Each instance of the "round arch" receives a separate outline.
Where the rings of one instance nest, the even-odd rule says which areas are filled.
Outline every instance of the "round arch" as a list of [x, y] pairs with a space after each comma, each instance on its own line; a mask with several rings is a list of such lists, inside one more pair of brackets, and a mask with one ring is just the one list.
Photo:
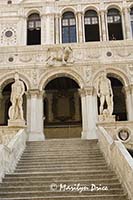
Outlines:
[[125, 87], [129, 85], [129, 80], [125, 73], [121, 70], [116, 69], [112, 68], [105, 68], [107, 69], [104, 68], [102, 69], [101, 69], [92, 76], [92, 85], [95, 85], [99, 76], [100, 76], [101, 72], [105, 71], [106, 69], [106, 73], [110, 75], [112, 75], [112, 77], [116, 78], [120, 81], [122, 82], [123, 86], [125, 86]]
[[[10, 72], [12, 73], [9, 73], [5, 75], [4, 74], [1, 78], [0, 76], [0, 85], [1, 89], [5, 87], [5, 85], [9, 84], [10, 83], [14, 80], [14, 76], [15, 72]], [[31, 87], [30, 81], [29, 81], [28, 77], [27, 77], [24, 75], [20, 73], [19, 74], [20, 78], [25, 84], [28, 91]]]
[[111, 5], [107, 5], [105, 9], [106, 9], [108, 13], [108, 10], [113, 9], [117, 9], [121, 14], [122, 10], [123, 9], [119, 6], [121, 5], [116, 4], [109, 4]]
[[83, 88], [85, 84], [85, 83], [82, 77], [74, 71], [72, 70], [59, 70], [58, 73], [56, 69], [54, 70], [53, 70], [50, 72], [48, 72], [42, 75], [39, 82], [39, 90], [42, 91], [48, 83], [50, 81], [55, 78], [65, 76], [63, 77], [67, 77], [73, 79], [78, 84], [80, 88]]
[[37, 9], [32, 9], [27, 11], [25, 15], [26, 15], [27, 19], [31, 14], [35, 13], [39, 14], [41, 17], [41, 11], [40, 10], [36, 8]]
[[61, 16], [66, 12], [73, 12], [76, 17], [76, 14], [77, 10], [71, 6], [67, 7], [66, 7], [61, 10], [60, 11]]
[[88, 6], [84, 8], [83, 13], [84, 15], [87, 11], [91, 10], [94, 10], [98, 15], [99, 11], [99, 8], [98, 8], [95, 6]]

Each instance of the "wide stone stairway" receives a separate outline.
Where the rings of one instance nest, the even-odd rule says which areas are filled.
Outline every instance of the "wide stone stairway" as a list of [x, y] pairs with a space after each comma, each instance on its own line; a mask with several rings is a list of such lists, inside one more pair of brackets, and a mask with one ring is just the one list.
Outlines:
[[47, 140], [43, 142], [28, 142], [25, 150], [21, 158], [18, 163], [15, 171], [11, 174], [7, 174], [0, 185], [0, 200], [18, 200], [40, 200], [38, 199], [47, 200], [127, 200], [126, 193], [122, 187], [118, 179], [116, 174], [108, 167], [104, 158], [100, 150], [96, 139], [91, 141], [76, 139], [56, 139], [54, 140]]

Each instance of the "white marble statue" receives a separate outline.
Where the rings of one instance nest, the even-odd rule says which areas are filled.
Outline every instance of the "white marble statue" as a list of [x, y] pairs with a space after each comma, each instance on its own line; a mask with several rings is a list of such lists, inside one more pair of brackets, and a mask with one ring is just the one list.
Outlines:
[[24, 120], [23, 117], [23, 110], [22, 106], [23, 102], [23, 97], [25, 90], [24, 83], [20, 80], [19, 79], [19, 75], [20, 74], [16, 73], [14, 78], [15, 80], [16, 81], [12, 84], [11, 89], [11, 95], [10, 100], [12, 104], [12, 105], [9, 109], [9, 116], [10, 120], [15, 120], [19, 119], [20, 120]]
[[103, 113], [104, 109], [104, 104], [106, 100], [107, 105], [107, 109], [105, 110], [107, 110], [109, 115], [112, 115], [113, 111], [113, 93], [110, 80], [107, 78], [106, 73], [107, 72], [103, 72], [99, 78], [97, 88], [97, 94], [100, 99], [100, 115], [103, 115], [104, 111]]

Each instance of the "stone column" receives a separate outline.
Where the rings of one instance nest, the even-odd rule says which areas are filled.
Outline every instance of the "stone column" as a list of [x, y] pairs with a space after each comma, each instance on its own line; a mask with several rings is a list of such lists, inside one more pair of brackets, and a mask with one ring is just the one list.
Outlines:
[[121, 19], [122, 27], [123, 35], [123, 39], [126, 39], [126, 29], [125, 25], [126, 27], [125, 23], [124, 12], [122, 10], [121, 15]]
[[97, 138], [96, 131], [96, 115], [95, 111], [96, 111], [95, 99], [93, 95], [94, 89], [93, 87], [90, 87], [86, 88], [80, 89], [81, 100], [82, 112], [82, 139], [95, 139]]
[[130, 85], [124, 88], [126, 96], [126, 107], [127, 113], [128, 121], [133, 121], [133, 85]]
[[125, 26], [125, 35], [127, 40], [133, 39], [132, 38], [131, 26], [130, 21], [130, 10], [126, 5], [123, 9], [124, 23], [123, 25]]
[[55, 40], [56, 44], [59, 44], [60, 42], [60, 14], [56, 13], [55, 16]]
[[79, 43], [82, 43], [83, 41], [83, 24], [84, 26], [83, 19], [83, 13], [80, 11], [76, 13], [77, 19], [77, 35], [78, 39], [77, 37]]
[[43, 127], [43, 98], [44, 92], [42, 91], [37, 90], [39, 89], [35, 89], [33, 90], [29, 90], [27, 93], [27, 124], [29, 136], [29, 141], [42, 141], [44, 140]]
[[53, 94], [51, 93], [47, 93], [48, 105], [48, 121], [51, 122], [53, 121], [53, 113], [52, 109], [53, 99]]
[[[101, 20], [101, 25], [102, 39], [100, 40], [107, 41], [107, 37], [108, 39], [107, 34], [108, 27], [107, 24], [107, 14], [105, 10], [101, 10], [100, 12]], [[100, 24], [99, 25], [100, 27]]]
[[100, 13], [98, 13], [98, 17], [99, 29], [100, 41], [103, 41], [102, 26], [102, 22]]
[[21, 14], [19, 18], [18, 31], [19, 31], [18, 38], [18, 44], [21, 45], [26, 45], [27, 43], [27, 17], [22, 15]]
[[2, 89], [0, 87], [0, 123], [3, 123], [1, 122], [2, 116], [2, 99], [3, 101]]
[[46, 16], [47, 15], [43, 14], [39, 17], [41, 17], [41, 44], [45, 44], [46, 42]]
[[46, 14], [46, 23], [45, 21], [46, 25], [46, 30], [45, 28], [46, 32], [45, 30], [46, 41], [46, 44], [54, 44], [54, 13], [49, 13], [49, 10]]
[[75, 110], [75, 117], [74, 115], [75, 120], [80, 120], [80, 101], [78, 92], [76, 91], [74, 94]]

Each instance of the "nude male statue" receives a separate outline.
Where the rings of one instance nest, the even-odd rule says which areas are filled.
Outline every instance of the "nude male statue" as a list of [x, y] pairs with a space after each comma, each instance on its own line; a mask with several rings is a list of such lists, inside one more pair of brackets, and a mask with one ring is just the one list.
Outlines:
[[9, 110], [9, 116], [11, 120], [14, 120], [19, 119], [23, 120], [23, 110], [22, 106], [23, 100], [23, 95], [25, 91], [24, 83], [23, 82], [19, 80], [19, 75], [20, 74], [16, 73], [14, 79], [15, 77], [15, 82], [12, 84], [11, 89], [11, 96], [10, 100], [12, 104], [12, 105]]
[[105, 72], [103, 72], [100, 77], [98, 82], [97, 93], [97, 94], [100, 99], [100, 115], [104, 114], [103, 113], [104, 107], [105, 100], [107, 104], [107, 109], [109, 113], [109, 115], [112, 115], [113, 111], [113, 93], [110, 80], [107, 77]]

